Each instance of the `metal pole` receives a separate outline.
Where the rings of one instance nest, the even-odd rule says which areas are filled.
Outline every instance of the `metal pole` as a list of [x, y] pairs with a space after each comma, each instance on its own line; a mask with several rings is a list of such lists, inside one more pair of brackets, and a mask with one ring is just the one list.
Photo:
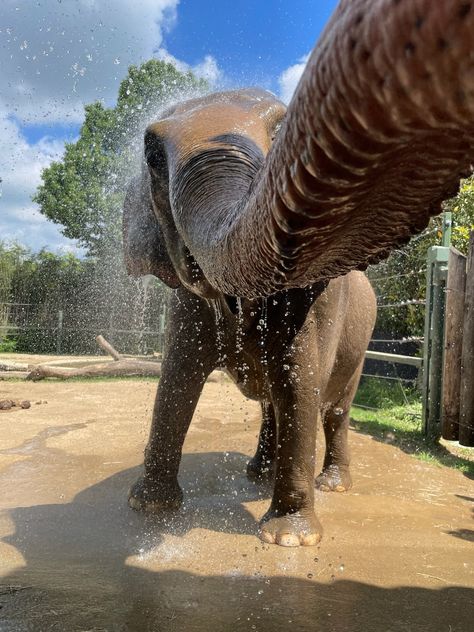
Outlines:
[[57, 328], [56, 345], [56, 352], [59, 356], [61, 353], [62, 340], [63, 318], [63, 310], [58, 310], [58, 324]]
[[442, 247], [448, 247], [451, 245], [452, 231], [452, 213], [446, 210], [443, 214], [442, 238]]

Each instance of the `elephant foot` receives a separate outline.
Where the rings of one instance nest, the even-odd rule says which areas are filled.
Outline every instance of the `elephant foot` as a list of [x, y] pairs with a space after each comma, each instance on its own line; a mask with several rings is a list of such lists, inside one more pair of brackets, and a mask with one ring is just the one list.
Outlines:
[[128, 503], [131, 508], [137, 511], [142, 511], [150, 513], [159, 513], [166, 510], [176, 510], [181, 506], [183, 498], [183, 494], [181, 489], [177, 483], [173, 485], [165, 485], [148, 481], [145, 477], [142, 477], [131, 487], [128, 498]]
[[316, 488], [322, 491], [330, 491], [343, 492], [349, 490], [352, 486], [352, 481], [349, 470], [348, 468], [342, 468], [337, 465], [333, 464], [323, 470], [320, 475], [316, 478], [315, 483]]
[[268, 460], [255, 456], [247, 463], [247, 476], [250, 480], [261, 481], [266, 481], [272, 479], [274, 476], [274, 464], [272, 461]]
[[312, 510], [290, 514], [278, 515], [275, 511], [269, 510], [262, 519], [259, 525], [260, 529], [259, 533], [260, 539], [267, 543], [276, 544], [287, 547], [308, 546], [313, 546], [319, 543], [321, 539], [323, 530], [321, 525]]

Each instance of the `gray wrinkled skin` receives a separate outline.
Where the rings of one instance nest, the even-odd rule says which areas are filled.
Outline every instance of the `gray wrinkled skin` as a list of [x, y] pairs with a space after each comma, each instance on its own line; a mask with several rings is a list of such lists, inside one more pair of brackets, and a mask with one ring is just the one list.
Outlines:
[[[262, 402], [262, 426], [256, 452], [248, 467], [248, 476], [256, 480], [273, 479], [274, 488], [271, 506], [259, 525], [262, 540], [287, 546], [312, 545], [318, 542], [323, 531], [314, 511], [316, 425], [319, 414], [323, 423], [327, 446], [323, 470], [316, 479], [316, 486], [326, 491], [344, 491], [351, 486], [347, 437], [350, 406], [356, 391], [365, 353], [375, 321], [376, 306], [373, 291], [363, 274], [355, 271], [328, 282], [313, 283], [303, 288], [283, 289], [266, 298], [238, 298], [224, 294], [207, 278], [198, 262], [206, 257], [206, 243], [228, 231], [236, 219], [273, 143], [285, 113], [285, 107], [270, 94], [260, 90], [244, 90], [205, 97], [181, 104], [165, 113], [164, 118], [149, 127], [145, 136], [145, 156], [148, 166], [130, 188], [124, 206], [124, 236], [126, 265], [132, 274], [155, 274], [172, 287], [179, 288], [171, 298], [166, 348], [149, 441], [145, 453], [144, 475], [130, 491], [129, 504], [135, 509], [153, 512], [179, 508], [183, 496], [177, 478], [183, 443], [205, 380], [217, 366], [225, 369], [246, 396]], [[191, 224], [195, 239], [189, 243], [182, 226]], [[243, 248], [251, 252], [259, 238], [244, 243]]]
[[218, 366], [225, 368], [244, 395], [262, 403], [262, 425], [256, 453], [248, 465], [248, 476], [255, 480], [275, 479], [271, 506], [259, 525], [262, 540], [289, 546], [317, 544], [323, 532], [314, 512], [316, 418], [321, 415], [327, 444], [323, 470], [316, 480], [317, 487], [329, 491], [344, 491], [351, 486], [347, 440], [350, 406], [357, 388], [365, 351], [370, 338], [375, 318], [375, 300], [371, 287], [362, 273], [353, 272], [324, 286], [282, 292], [266, 299], [240, 301], [220, 295], [216, 300], [206, 300], [182, 288], [172, 296], [165, 354], [149, 440], [146, 450], [144, 475], [131, 490], [129, 501], [132, 508], [153, 512], [179, 507], [183, 497], [177, 479], [182, 447], [193, 413], [207, 376]]

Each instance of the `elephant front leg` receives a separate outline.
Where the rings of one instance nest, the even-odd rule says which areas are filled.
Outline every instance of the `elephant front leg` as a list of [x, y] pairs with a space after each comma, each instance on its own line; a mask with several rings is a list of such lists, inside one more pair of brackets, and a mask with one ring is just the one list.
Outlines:
[[184, 440], [203, 386], [212, 368], [205, 370], [202, 365], [191, 361], [184, 362], [173, 354], [169, 354], [164, 362], [153, 413], [153, 417], [149, 440], [145, 451], [144, 474], [131, 488], [128, 501], [131, 508], [151, 512], [158, 512], [164, 509], [177, 509], [181, 505], [183, 494], [178, 482], [178, 473]]
[[262, 423], [259, 436], [257, 449], [254, 456], [247, 465], [247, 476], [252, 480], [265, 480], [273, 477], [276, 456], [277, 436], [277, 429], [274, 408], [272, 403], [266, 401], [261, 404], [262, 414]]
[[312, 389], [307, 376], [297, 376], [298, 369], [294, 369], [293, 376], [284, 383], [277, 380], [272, 394], [278, 425], [278, 441], [274, 492], [270, 508], [260, 522], [260, 536], [263, 541], [286, 546], [316, 545], [322, 537], [322, 527], [314, 512], [314, 485], [316, 426], [318, 405]]

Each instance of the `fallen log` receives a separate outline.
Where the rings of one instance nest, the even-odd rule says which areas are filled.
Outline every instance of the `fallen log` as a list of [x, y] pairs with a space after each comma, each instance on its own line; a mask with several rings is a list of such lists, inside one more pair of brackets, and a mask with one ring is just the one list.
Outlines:
[[75, 368], [63, 367], [51, 364], [43, 364], [32, 366], [26, 378], [27, 380], [38, 381], [47, 378], [56, 378], [64, 380], [76, 377], [131, 377], [135, 376], [142, 377], [160, 377], [161, 373], [161, 362], [132, 359], [128, 358], [124, 359], [109, 342], [100, 335], [96, 337], [97, 344], [108, 354], [114, 359], [110, 361], [102, 363], [92, 364], [88, 366]]
[[[112, 357], [114, 361], [108, 361], [75, 368], [59, 366], [55, 363], [35, 365], [30, 365], [26, 380], [39, 381], [46, 378], [54, 378], [65, 380], [78, 377], [161, 377], [161, 362], [155, 360], [144, 360], [125, 357], [118, 353], [114, 347], [102, 336], [97, 336], [96, 341], [103, 350]], [[209, 376], [207, 381], [214, 382], [219, 382], [225, 379], [222, 371], [215, 371]]]
[[122, 357], [115, 349], [101, 334], [96, 337], [96, 341], [101, 348], [107, 353], [116, 361], [120, 361]]
[[38, 381], [47, 378], [69, 379], [76, 377], [105, 377], [109, 376], [118, 377], [134, 376], [145, 377], [159, 377], [161, 374], [161, 363], [151, 361], [131, 360], [128, 359], [91, 365], [85, 367], [73, 368], [69, 368], [44, 364], [33, 366], [27, 376], [26, 380]]
[[7, 361], [1, 360], [0, 363], [0, 371], [3, 372], [10, 372], [27, 371], [28, 369], [28, 365], [26, 364]]

